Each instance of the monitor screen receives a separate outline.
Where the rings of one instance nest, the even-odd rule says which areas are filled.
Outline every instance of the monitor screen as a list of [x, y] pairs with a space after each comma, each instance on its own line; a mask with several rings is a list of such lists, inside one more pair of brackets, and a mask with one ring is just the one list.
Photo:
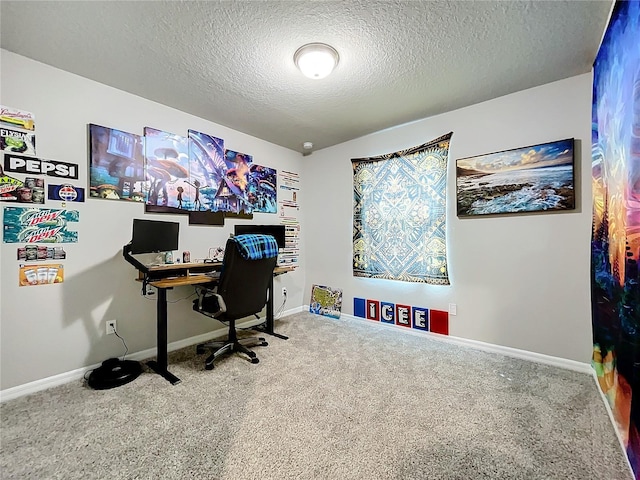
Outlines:
[[242, 224], [236, 224], [234, 231], [234, 235], [249, 234], [266, 234], [274, 236], [278, 245], [278, 248], [285, 248], [285, 225], [264, 225]]
[[153, 253], [173, 251], [178, 249], [178, 245], [179, 223], [175, 222], [158, 221], [135, 219], [133, 221], [133, 232], [131, 244], [131, 254]]

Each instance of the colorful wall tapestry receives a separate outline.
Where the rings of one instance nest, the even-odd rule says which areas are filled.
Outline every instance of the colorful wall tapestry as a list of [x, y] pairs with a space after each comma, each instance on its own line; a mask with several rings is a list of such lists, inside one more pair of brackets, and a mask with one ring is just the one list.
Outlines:
[[352, 159], [354, 186], [353, 251], [353, 268], [354, 276], [426, 283], [436, 285], [449, 285], [446, 248], [446, 178], [451, 132], [428, 143], [402, 151], [375, 157]]
[[636, 478], [640, 478], [640, 328], [640, 277], [638, 265], [640, 253], [640, 2], [636, 1], [616, 3], [599, 52], [594, 64], [593, 106], [592, 111], [592, 148], [593, 220], [591, 269], [593, 334], [594, 346], [592, 362], [601, 388], [609, 402]]

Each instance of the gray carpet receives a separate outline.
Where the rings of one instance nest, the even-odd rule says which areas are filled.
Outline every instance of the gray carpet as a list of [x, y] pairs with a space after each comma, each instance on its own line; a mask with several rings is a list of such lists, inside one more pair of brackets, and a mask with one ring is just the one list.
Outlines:
[[213, 371], [203, 370], [203, 359], [191, 348], [170, 353], [170, 370], [183, 380], [175, 387], [148, 370], [132, 383], [111, 390], [93, 391], [78, 381], [1, 404], [1, 474], [3, 479], [178, 479], [199, 478], [227, 480], [256, 479], [584, 479], [628, 479], [632, 477], [592, 376], [462, 347], [363, 322], [336, 320], [300, 312], [276, 322], [277, 331], [291, 336], [287, 341], [269, 337], [270, 346], [256, 348], [261, 363], [254, 365], [235, 355], [221, 360]]

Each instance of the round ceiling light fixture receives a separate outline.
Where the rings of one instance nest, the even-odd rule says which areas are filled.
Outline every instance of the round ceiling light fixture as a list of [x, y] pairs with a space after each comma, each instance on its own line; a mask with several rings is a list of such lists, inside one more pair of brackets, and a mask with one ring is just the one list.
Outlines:
[[322, 43], [309, 43], [299, 48], [294, 55], [294, 61], [296, 65], [305, 76], [312, 79], [321, 79], [327, 77], [337, 65], [339, 60], [338, 52], [332, 46]]

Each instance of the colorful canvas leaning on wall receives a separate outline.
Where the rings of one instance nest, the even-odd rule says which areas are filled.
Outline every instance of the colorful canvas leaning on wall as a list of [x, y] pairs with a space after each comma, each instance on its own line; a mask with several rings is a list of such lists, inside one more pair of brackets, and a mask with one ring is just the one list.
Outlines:
[[593, 340], [593, 364], [599, 384], [609, 403], [636, 478], [640, 478], [640, 273], [638, 264], [640, 255], [640, 1], [616, 2], [606, 33], [594, 64], [592, 119], [592, 160], [593, 216], [591, 268]]
[[312, 313], [335, 318], [339, 318], [341, 314], [342, 298], [342, 290], [320, 285], [313, 285], [312, 288], [309, 311]]

